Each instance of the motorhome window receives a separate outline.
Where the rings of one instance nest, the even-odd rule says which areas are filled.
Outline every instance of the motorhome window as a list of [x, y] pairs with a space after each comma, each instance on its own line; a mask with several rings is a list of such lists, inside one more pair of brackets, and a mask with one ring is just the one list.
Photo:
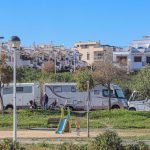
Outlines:
[[[103, 89], [105, 90], [102, 90], [102, 93], [104, 97], [109, 97], [109, 93], [107, 89]], [[110, 93], [111, 97], [114, 98], [117, 96], [113, 93], [113, 90], [111, 90]]]
[[99, 95], [100, 94], [100, 90], [94, 90], [94, 95]]
[[23, 87], [16, 87], [16, 92], [19, 93], [23, 93]]
[[3, 93], [4, 95], [8, 94], [12, 94], [13, 92], [13, 87], [6, 87], [3, 89]]
[[71, 92], [71, 86], [65, 85], [63, 85], [62, 88], [62, 92]]
[[71, 92], [76, 92], [76, 87], [74, 86], [71, 87]]
[[62, 87], [60, 86], [54, 86], [53, 89], [54, 92], [62, 92]]
[[24, 87], [23, 88], [23, 93], [32, 93], [32, 86], [26, 86]]
[[116, 93], [118, 98], [125, 98], [125, 97], [121, 89], [115, 89]]

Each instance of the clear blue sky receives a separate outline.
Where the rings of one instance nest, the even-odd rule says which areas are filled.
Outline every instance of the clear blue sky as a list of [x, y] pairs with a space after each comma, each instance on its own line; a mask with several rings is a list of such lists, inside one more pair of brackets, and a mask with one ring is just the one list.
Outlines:
[[81, 41], [94, 40], [98, 41], [100, 40], [103, 44], [107, 44], [120, 46], [124, 46], [128, 45], [131, 41], [135, 39], [140, 39], [144, 35], [150, 35], [150, 0], [0, 0], [0, 35], [5, 36], [7, 41], [11, 35], [18, 35], [21, 39], [23, 45], [30, 45], [34, 42], [39, 43], [47, 43], [51, 41], [57, 44], [63, 44], [67, 46], [72, 46], [74, 42]]

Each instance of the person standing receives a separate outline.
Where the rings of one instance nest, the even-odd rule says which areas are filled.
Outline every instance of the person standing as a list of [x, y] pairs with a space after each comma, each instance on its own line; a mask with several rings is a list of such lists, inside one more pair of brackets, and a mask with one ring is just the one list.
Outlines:
[[80, 136], [80, 127], [78, 119], [76, 119], [75, 122], [75, 124], [77, 136]]
[[45, 92], [43, 97], [44, 103], [44, 109], [47, 110], [48, 108], [48, 97], [46, 93]]

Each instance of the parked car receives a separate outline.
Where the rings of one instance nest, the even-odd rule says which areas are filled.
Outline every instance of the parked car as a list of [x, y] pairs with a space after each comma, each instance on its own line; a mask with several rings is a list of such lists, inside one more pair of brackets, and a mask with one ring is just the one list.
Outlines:
[[128, 108], [129, 110], [140, 111], [150, 111], [150, 99], [146, 98], [143, 98], [142, 94], [139, 92], [135, 91], [131, 94], [131, 98], [130, 96], [128, 103]]

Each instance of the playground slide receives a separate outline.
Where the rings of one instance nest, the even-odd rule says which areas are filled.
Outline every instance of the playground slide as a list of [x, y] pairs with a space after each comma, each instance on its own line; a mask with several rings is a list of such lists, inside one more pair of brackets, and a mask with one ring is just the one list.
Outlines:
[[61, 119], [59, 126], [57, 130], [57, 132], [58, 134], [62, 134], [65, 128], [67, 120], [68, 119], [65, 118]]

